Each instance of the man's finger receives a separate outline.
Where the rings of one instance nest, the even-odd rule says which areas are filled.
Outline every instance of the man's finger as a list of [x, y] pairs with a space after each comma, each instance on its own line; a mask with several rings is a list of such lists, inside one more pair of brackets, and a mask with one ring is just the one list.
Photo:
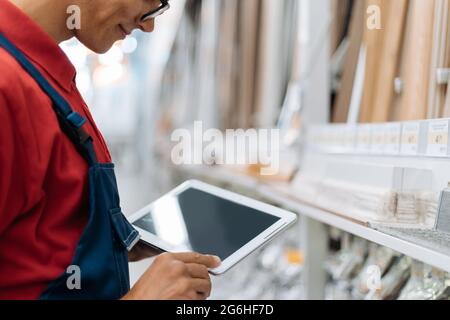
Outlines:
[[197, 253], [174, 253], [173, 256], [177, 259], [186, 263], [202, 264], [208, 268], [215, 268], [219, 266], [220, 266], [221, 262], [220, 258], [216, 256], [210, 255], [205, 255]]
[[207, 296], [209, 296], [211, 291], [212, 285], [210, 281], [202, 279], [191, 279], [190, 281], [190, 285], [193, 290], [199, 294], [204, 294]]
[[205, 293], [197, 293], [197, 297], [196, 300], [205, 300], [209, 297], [209, 293], [208, 295]]
[[189, 268], [188, 269], [191, 276], [191, 277], [196, 278], [203, 279], [207, 279], [209, 280], [210, 278], [207, 267], [201, 264], [199, 264], [189, 263], [185, 265]]

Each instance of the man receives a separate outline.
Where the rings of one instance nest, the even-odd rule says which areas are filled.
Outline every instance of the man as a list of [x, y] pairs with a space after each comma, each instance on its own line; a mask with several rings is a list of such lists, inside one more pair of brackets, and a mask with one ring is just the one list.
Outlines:
[[[118, 40], [123, 39], [134, 29], [152, 33], [156, 17], [169, 8], [167, 0], [0, 0], [0, 271], [0, 298], [8, 299], [205, 299], [210, 295], [211, 285], [208, 269], [216, 267], [221, 263], [217, 257], [192, 253], [160, 255], [133, 288], [129, 289], [128, 256], [138, 258], [148, 251], [137, 246], [138, 234], [126, 220], [121, 211], [111, 158], [106, 145], [76, 87], [74, 68], [57, 44], [74, 36], [94, 52], [104, 53]], [[79, 29], [68, 28], [67, 8], [74, 5], [79, 8], [81, 25]]]

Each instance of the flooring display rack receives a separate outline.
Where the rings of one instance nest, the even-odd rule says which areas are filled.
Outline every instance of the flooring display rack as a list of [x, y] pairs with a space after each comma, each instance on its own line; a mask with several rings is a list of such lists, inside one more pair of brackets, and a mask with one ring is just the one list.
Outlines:
[[327, 231], [325, 226], [331, 226], [372, 242], [386, 247], [417, 260], [450, 273], [450, 248], [443, 248], [421, 239], [414, 239], [391, 234], [386, 231], [378, 231], [368, 226], [325, 210], [316, 207], [295, 199], [295, 195], [290, 185], [283, 183], [268, 183], [226, 168], [214, 167], [190, 167], [184, 169], [186, 174], [191, 177], [204, 180], [237, 189], [242, 192], [247, 192], [298, 213], [302, 221], [300, 222], [301, 246], [305, 252], [305, 267], [303, 275], [305, 286], [305, 297], [309, 299], [323, 299], [326, 274], [323, 265], [327, 255]]
[[[299, 88], [302, 92], [301, 97], [301, 104], [303, 120], [309, 123], [320, 124], [326, 124], [330, 114], [329, 107], [330, 103], [329, 92], [329, 64], [329, 44], [327, 36], [331, 28], [331, 18], [329, 14], [331, 6], [330, 0], [299, 0], [299, 20], [298, 45], [302, 55], [301, 64], [309, 67]], [[302, 219], [301, 224], [302, 248], [308, 258], [304, 266], [303, 272], [305, 287], [304, 297], [308, 299], [323, 299], [327, 276], [322, 266], [327, 254], [327, 232], [324, 222], [311, 215], [301, 215]], [[261, 190], [257, 180], [243, 176], [235, 176], [229, 172], [193, 166], [182, 168], [182, 172], [187, 176], [219, 183], [231, 184], [249, 190]], [[299, 211], [291, 207], [288, 198], [278, 198], [277, 195], [282, 195], [274, 191], [267, 194], [272, 194], [274, 198], [266, 200], [275, 202], [297, 211]], [[174, 166], [175, 171], [181, 167]], [[278, 202], [283, 199], [283, 203]]]
[[[289, 128], [291, 112], [300, 110], [302, 127], [318, 129], [319, 133], [297, 151], [294, 161], [299, 161], [301, 171], [321, 174], [334, 169], [335, 179], [350, 183], [370, 186], [370, 179], [380, 181], [392, 174], [410, 172], [415, 177], [424, 177], [423, 185], [435, 194], [445, 188], [450, 180], [449, 158], [450, 152], [449, 119], [423, 120], [449, 116], [450, 105], [449, 64], [450, 41], [446, 41], [449, 23], [449, 0], [298, 0], [298, 29], [294, 38], [297, 53], [289, 83], [289, 94], [280, 116], [281, 122]], [[300, 216], [298, 243], [305, 257], [302, 273], [304, 288], [301, 296], [307, 299], [324, 299], [328, 275], [323, 265], [329, 254], [329, 226], [389, 249], [450, 273], [450, 245], [390, 228], [379, 227], [345, 212], [356, 208], [333, 208], [335, 198], [322, 194], [319, 200], [299, 195], [305, 185], [296, 177], [291, 183], [263, 180], [223, 166], [171, 166], [185, 177], [203, 180], [259, 197], [295, 212]], [[265, 77], [257, 87], [261, 94], [254, 105], [265, 105], [257, 123], [270, 127], [279, 110], [271, 90], [274, 86], [272, 75], [282, 78], [275, 70], [280, 53], [274, 42], [280, 30], [268, 29], [270, 37], [260, 44]], [[197, 97], [204, 102], [194, 104], [200, 106], [201, 112], [194, 113], [186, 106], [192, 117], [205, 117], [207, 123], [215, 124], [217, 111], [209, 88], [214, 86], [212, 82]], [[368, 5], [380, 6], [384, 30], [370, 32], [364, 28]], [[249, 97], [241, 97], [239, 105], [229, 101], [235, 95], [224, 89], [224, 104], [251, 115]], [[202, 33], [201, 48], [215, 47], [207, 14], [202, 17], [207, 27]], [[233, 117], [227, 125], [246, 118], [227, 109], [223, 113]], [[279, 11], [266, 10], [267, 19], [271, 20], [282, 19]], [[157, 85], [162, 77], [164, 68], [157, 70], [158, 77], [149, 80], [150, 84]], [[198, 77], [208, 84], [208, 71], [205, 67]], [[151, 123], [152, 115], [143, 109], [143, 118], [146, 123]], [[233, 13], [236, 2], [226, 2], [225, 8]], [[175, 102], [177, 114], [184, 114], [178, 110], [185, 99]], [[254, 26], [247, 24], [245, 30], [254, 34]], [[150, 137], [153, 129], [149, 128], [142, 136]], [[244, 6], [251, 13], [254, 1]], [[164, 145], [159, 153], [167, 155], [168, 148]], [[250, 52], [255, 51], [254, 44], [248, 43]], [[396, 137], [389, 143], [385, 142], [387, 136]], [[274, 1], [261, 1], [267, 5], [274, 5]], [[225, 20], [233, 18], [233, 14], [226, 14]], [[211, 0], [203, 5], [214, 7]], [[198, 60], [211, 62], [207, 56]], [[144, 140], [147, 150], [153, 147]], [[336, 21], [336, 10], [342, 20]], [[340, 73], [338, 81], [334, 81], [335, 74]], [[222, 60], [230, 63], [232, 56]], [[252, 79], [244, 79], [246, 83], [253, 83]], [[165, 51], [170, 55], [169, 43]], [[226, 54], [227, 50], [221, 50], [221, 56]], [[447, 140], [438, 140], [446, 134]], [[389, 184], [388, 178], [380, 183]], [[193, 95], [187, 89], [187, 97]], [[156, 102], [156, 97], [147, 100]], [[225, 38], [234, 36], [226, 33]], [[225, 74], [231, 77], [229, 69]], [[363, 173], [369, 171], [369, 178]]]
[[[328, 225], [372, 242], [389, 248], [414, 259], [450, 273], [450, 247], [435, 245], [422, 239], [385, 230], [381, 231], [372, 227], [299, 200], [295, 195], [303, 190], [295, 189], [288, 183], [268, 182], [221, 167], [192, 167], [181, 169], [187, 176], [203, 179], [243, 190], [298, 213], [301, 219], [299, 243], [305, 253], [305, 265], [302, 273], [304, 286], [303, 296], [307, 299], [323, 299], [327, 280], [327, 275], [323, 265], [328, 253]], [[315, 1], [299, 0], [300, 5], [299, 40], [302, 65], [312, 66], [307, 78], [301, 82], [301, 96], [302, 120], [309, 125], [327, 124], [330, 118], [330, 103], [329, 97], [330, 87], [330, 47], [326, 44], [318, 46], [315, 42], [322, 32], [333, 33], [331, 19], [326, 13], [330, 12], [334, 0], [319, 0]], [[403, 165], [422, 166], [432, 171], [434, 175], [439, 175], [438, 171], [443, 168], [445, 159], [430, 160], [425, 157], [418, 159], [403, 157]], [[347, 66], [351, 62], [353, 71], [358, 68], [357, 64], [359, 49], [350, 46], [348, 55], [354, 60], [346, 62]], [[350, 25], [350, 37], [360, 38], [370, 44], [376, 43], [377, 39], [369, 39], [369, 34], [356, 34], [356, 29]], [[348, 110], [339, 116], [342, 107], [334, 112], [333, 118], [340, 118], [344, 123], [348, 116]], [[347, 106], [351, 104], [351, 97], [340, 96], [336, 103]], [[364, 91], [364, 96], [360, 97], [363, 108], [360, 114], [364, 113], [368, 93]], [[366, 67], [374, 66], [374, 57], [368, 54]], [[398, 160], [393, 156], [384, 156], [384, 161], [394, 163]], [[394, 43], [399, 39], [399, 32], [395, 32], [389, 40]], [[340, 155], [329, 155], [325, 153], [318, 156], [324, 159], [331, 159]], [[389, 78], [394, 78], [394, 67], [390, 66], [388, 70]], [[382, 89], [385, 82], [378, 80], [378, 88]], [[398, 55], [399, 48], [387, 48]], [[353, 87], [352, 81], [348, 81], [347, 87]], [[386, 120], [387, 116], [383, 115], [381, 119]], [[401, 16], [405, 14], [403, 9]]]

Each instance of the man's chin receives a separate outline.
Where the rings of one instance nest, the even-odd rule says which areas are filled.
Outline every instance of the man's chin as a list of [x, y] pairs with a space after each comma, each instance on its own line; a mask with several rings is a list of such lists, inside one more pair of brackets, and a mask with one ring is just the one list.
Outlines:
[[109, 51], [112, 47], [114, 43], [110, 44], [104, 45], [97, 45], [85, 46], [89, 49], [95, 53], [99, 54], [103, 54]]
[[113, 45], [108, 45], [110, 46], [106, 46], [95, 49], [96, 48], [92, 49], [90, 49], [94, 52], [98, 54], [103, 54], [107, 52], [111, 49]]
[[110, 50], [114, 44], [116, 42], [114, 41], [94, 41], [96, 40], [90, 41], [83, 41], [83, 39], [78, 38], [78, 40], [82, 43], [89, 49], [95, 53], [99, 54], [103, 54]]

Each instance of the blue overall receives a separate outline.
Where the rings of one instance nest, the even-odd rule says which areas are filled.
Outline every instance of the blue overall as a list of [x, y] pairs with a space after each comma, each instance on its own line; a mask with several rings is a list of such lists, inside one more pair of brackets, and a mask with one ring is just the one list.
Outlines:
[[[77, 149], [89, 164], [89, 216], [87, 225], [83, 231], [70, 266], [56, 279], [50, 283], [41, 296], [42, 299], [118, 299], [124, 296], [129, 290], [128, 251], [139, 241], [139, 234], [126, 219], [121, 210], [113, 164], [104, 164], [98, 163], [91, 138], [82, 127], [87, 122], [81, 115], [73, 111], [69, 104], [50, 84], [38, 70], [13, 44], [0, 33], [0, 46], [12, 55], [22, 67], [37, 83], [53, 102], [53, 108], [58, 118], [61, 128], [74, 144]], [[78, 273], [81, 286], [77, 289], [75, 277]]]

